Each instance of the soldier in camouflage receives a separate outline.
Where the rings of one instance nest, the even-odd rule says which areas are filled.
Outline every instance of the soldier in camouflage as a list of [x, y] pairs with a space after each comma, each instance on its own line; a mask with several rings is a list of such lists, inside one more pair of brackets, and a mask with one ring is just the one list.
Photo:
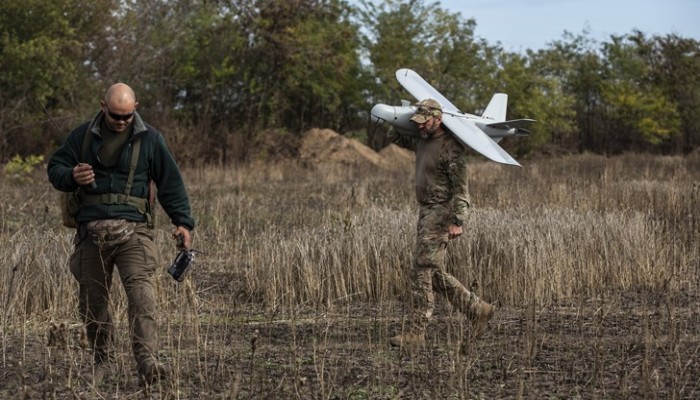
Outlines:
[[459, 237], [463, 232], [462, 222], [470, 206], [467, 180], [466, 149], [442, 124], [442, 107], [435, 99], [424, 99], [417, 104], [417, 111], [411, 119], [418, 125], [420, 136], [413, 138], [400, 137], [398, 141], [410, 139], [416, 152], [415, 190], [419, 208], [417, 228], [417, 239], [414, 262], [410, 275], [411, 285], [412, 312], [403, 332], [389, 339], [392, 346], [413, 347], [424, 345], [426, 328], [431, 319], [434, 308], [434, 291], [444, 295], [457, 310], [465, 314], [472, 323], [468, 336], [475, 339], [482, 334], [494, 312], [494, 307], [480, 299], [453, 276], [445, 271], [446, 248], [449, 240]]

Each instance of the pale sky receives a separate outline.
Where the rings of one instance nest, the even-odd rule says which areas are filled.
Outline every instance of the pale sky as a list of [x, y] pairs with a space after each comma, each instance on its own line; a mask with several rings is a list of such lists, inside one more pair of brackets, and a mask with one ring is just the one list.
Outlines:
[[[639, 29], [648, 38], [655, 35], [663, 36], [671, 34], [700, 41], [700, 0], [441, 0], [441, 7], [455, 13], [459, 12], [464, 19], [473, 18], [476, 22], [475, 36], [486, 40], [492, 45], [499, 41], [504, 49], [511, 52], [523, 52], [528, 48], [536, 50], [546, 47], [547, 43], [557, 40], [562, 40], [564, 31], [568, 31], [576, 36], [583, 33], [584, 29], [590, 32], [587, 36], [599, 42], [610, 42], [610, 35], [623, 35], [632, 33], [632, 29]], [[430, 0], [426, 0], [425, 4], [431, 4]]]

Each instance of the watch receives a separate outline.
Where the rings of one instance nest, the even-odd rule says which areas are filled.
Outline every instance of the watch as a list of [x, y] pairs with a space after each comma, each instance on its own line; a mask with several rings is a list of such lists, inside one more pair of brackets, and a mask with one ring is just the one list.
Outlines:
[[452, 224], [456, 226], [461, 227], [463, 225], [463, 221], [456, 216], [454, 216], [452, 220]]

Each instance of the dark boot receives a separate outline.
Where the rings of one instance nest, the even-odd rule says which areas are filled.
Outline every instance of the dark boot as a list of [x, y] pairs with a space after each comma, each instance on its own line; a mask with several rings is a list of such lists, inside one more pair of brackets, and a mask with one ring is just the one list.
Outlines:
[[469, 317], [472, 323], [471, 336], [475, 339], [479, 339], [486, 329], [495, 312], [495, 307], [492, 305], [481, 300], [478, 300], [475, 305], [471, 307]]
[[149, 362], [145, 362], [138, 367], [139, 384], [144, 387], [148, 387], [158, 382], [163, 382], [168, 379], [170, 374], [168, 368], [163, 364], [159, 362], [151, 361]]
[[96, 386], [100, 384], [114, 375], [114, 367], [112, 363], [108, 362], [103, 362], [99, 361], [95, 362], [89, 370], [82, 374], [82, 379], [86, 381], [89, 384]]
[[470, 354], [474, 341], [482, 336], [495, 312], [495, 307], [492, 305], [481, 300], [478, 300], [470, 309], [467, 316], [471, 324], [470, 330], [466, 333], [461, 345], [460, 350], [462, 354]]

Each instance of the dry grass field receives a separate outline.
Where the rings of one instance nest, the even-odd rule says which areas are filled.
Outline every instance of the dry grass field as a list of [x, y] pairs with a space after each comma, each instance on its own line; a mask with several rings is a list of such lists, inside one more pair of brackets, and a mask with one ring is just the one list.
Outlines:
[[71, 232], [60, 225], [56, 193], [37, 170], [34, 184], [18, 185], [3, 177], [0, 206], [1, 312], [0, 399], [655, 399], [700, 399], [700, 157], [602, 156], [584, 155], [522, 161], [523, 168], [506, 167], [475, 157], [469, 169], [474, 206], [463, 237], [450, 243], [448, 269], [499, 308], [486, 334], [463, 355], [457, 350], [467, 325], [441, 298], [425, 349], [410, 355], [389, 347], [387, 338], [401, 328], [414, 240], [416, 215], [410, 167], [392, 170], [371, 165], [349, 167], [341, 161], [310, 166], [295, 162], [255, 166], [188, 168], [185, 172], [198, 225], [194, 233], [194, 247], [202, 251], [186, 281], [177, 285], [164, 271], [175, 255], [164, 213], [159, 216], [158, 238], [164, 265], [157, 279], [162, 360], [171, 365], [174, 379], [145, 393], [137, 384], [126, 325], [126, 301], [119, 281], [114, 282], [112, 307], [117, 324], [118, 372], [96, 388], [79, 377], [90, 365], [91, 355], [81, 345], [75, 285], [66, 264], [71, 247]]

